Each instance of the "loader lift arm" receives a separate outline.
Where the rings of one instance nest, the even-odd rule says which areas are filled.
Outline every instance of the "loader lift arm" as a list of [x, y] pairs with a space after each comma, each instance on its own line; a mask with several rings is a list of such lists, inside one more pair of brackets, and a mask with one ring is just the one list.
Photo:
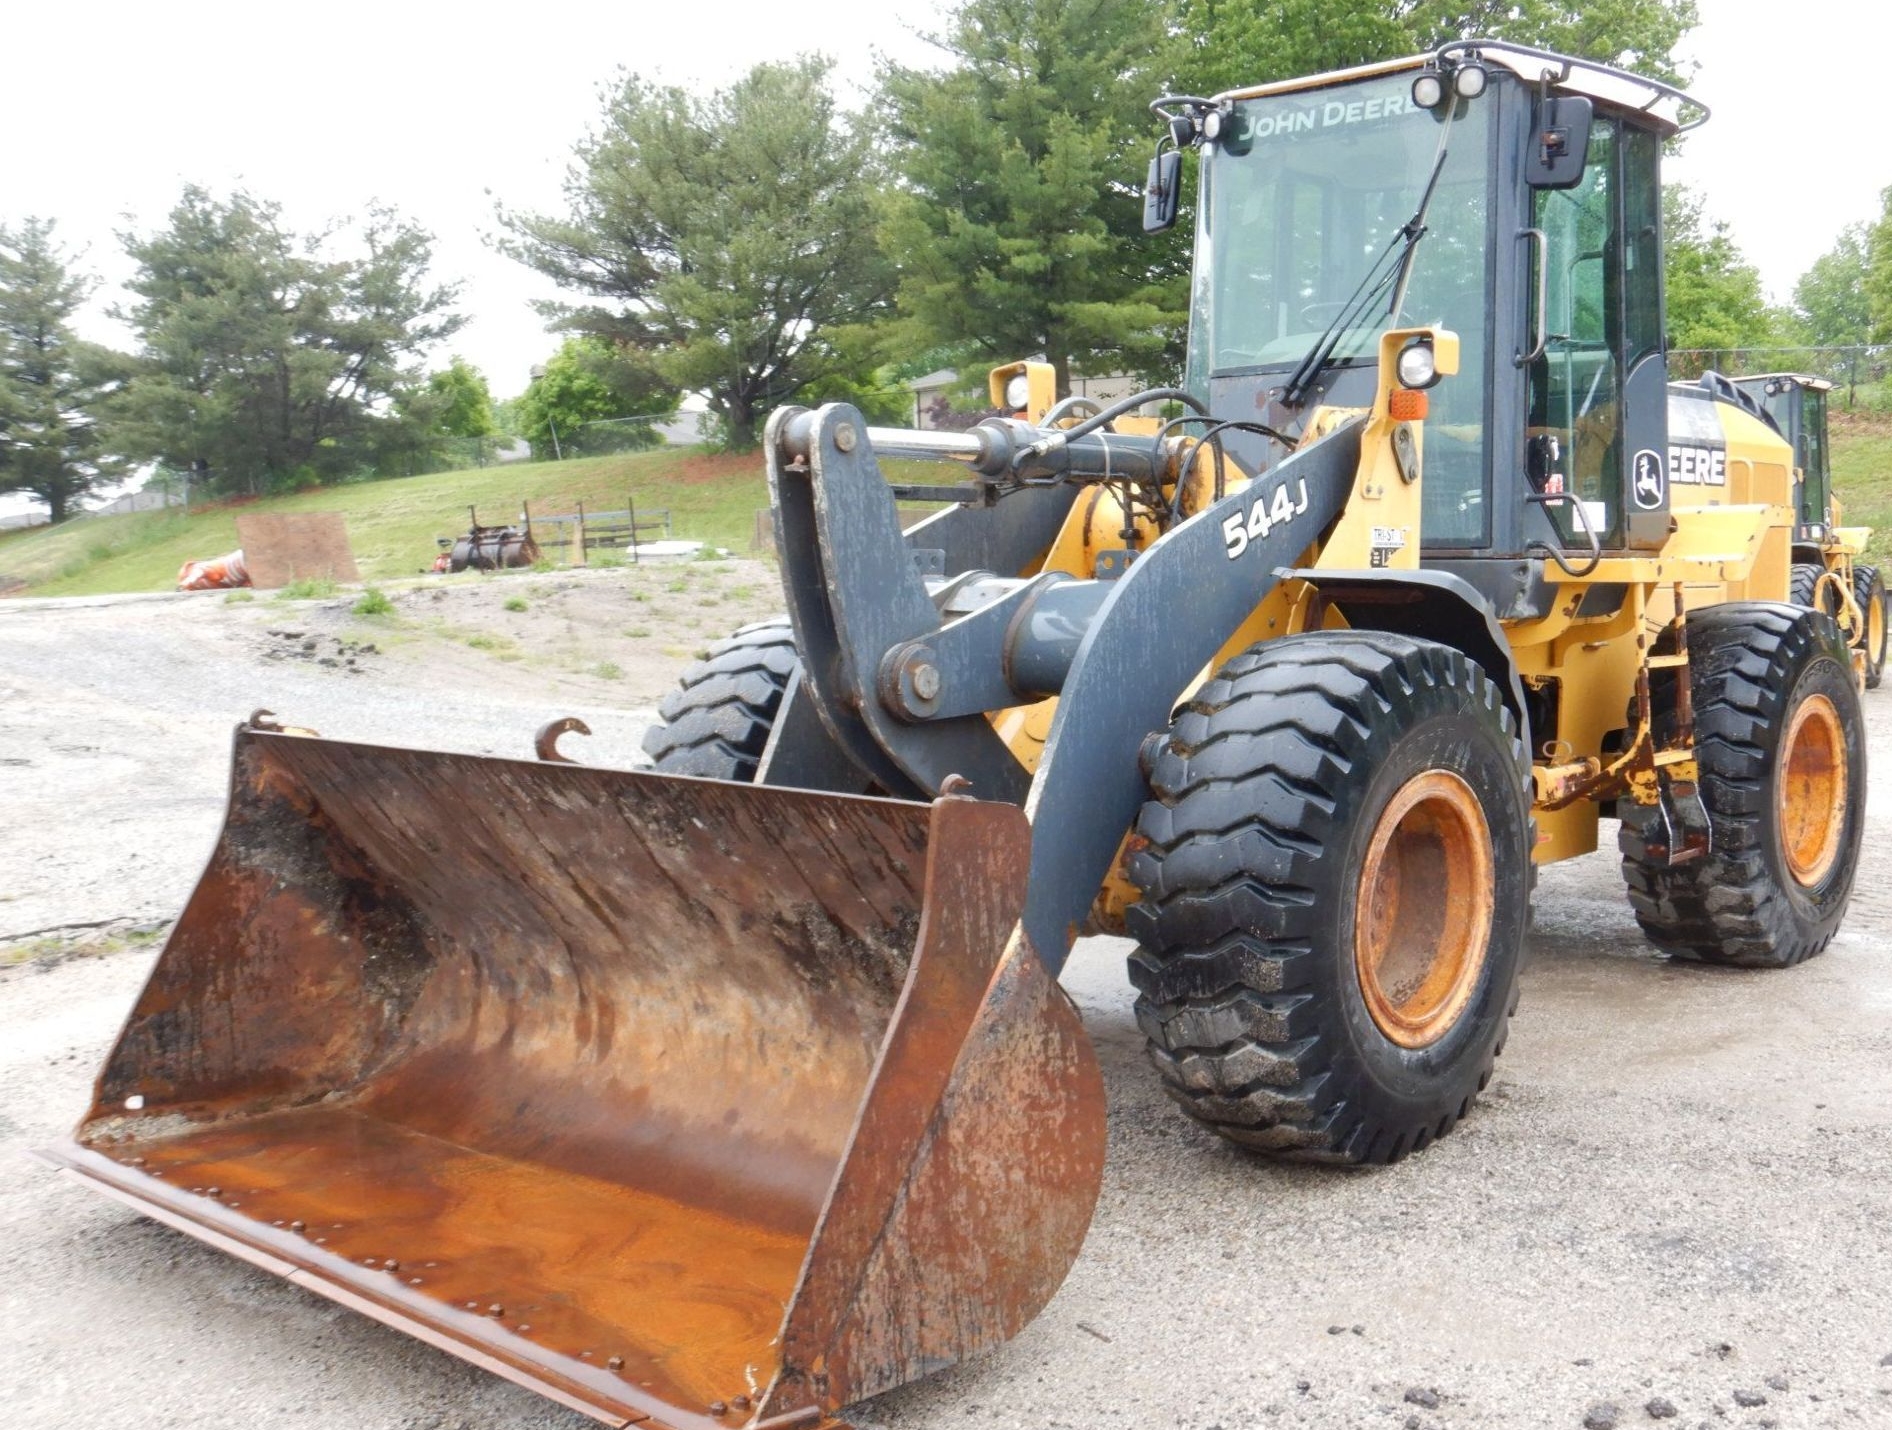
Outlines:
[[[1168, 529], [1114, 580], [1081, 580], [1053, 572], [1025, 580], [981, 572], [993, 598], [966, 614], [947, 619], [900, 537], [894, 494], [879, 471], [861, 414], [845, 404], [777, 412], [768, 429], [767, 458], [790, 612], [804, 664], [798, 697], [809, 700], [833, 743], [890, 793], [940, 794], [952, 774], [970, 781], [971, 795], [1022, 804], [1034, 827], [1058, 830], [1056, 839], [1033, 839], [1023, 927], [1035, 951], [1055, 976], [1146, 793], [1137, 755], [1146, 737], [1166, 726], [1173, 704], [1301, 553], [1319, 541], [1347, 501], [1359, 463], [1364, 418], [1355, 418], [1301, 447], [1263, 476]], [[1029, 780], [984, 713], [1050, 695], [1061, 697], [1038, 769]], [[1148, 472], [1160, 470], [1160, 447], [1144, 443]], [[1123, 443], [1112, 460], [1125, 463], [1139, 444]]]

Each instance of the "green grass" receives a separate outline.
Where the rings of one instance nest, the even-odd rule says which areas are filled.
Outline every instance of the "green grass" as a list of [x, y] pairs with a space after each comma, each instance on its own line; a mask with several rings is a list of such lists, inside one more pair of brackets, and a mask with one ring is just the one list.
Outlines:
[[1892, 418], [1876, 415], [1835, 413], [1831, 424], [1833, 483], [1845, 525], [1865, 525], [1874, 528], [1867, 555], [1882, 566], [1892, 561]]
[[[761, 454], [719, 455], [679, 448], [550, 463], [525, 463], [325, 488], [291, 496], [195, 509], [188, 517], [176, 511], [128, 514], [0, 533], [0, 589], [11, 579], [25, 581], [28, 595], [72, 595], [173, 589], [178, 569], [188, 560], [222, 555], [239, 547], [234, 519], [241, 512], [340, 512], [346, 519], [351, 546], [364, 581], [375, 582], [419, 574], [432, 566], [436, 537], [464, 533], [472, 505], [486, 524], [516, 520], [524, 501], [537, 514], [570, 513], [581, 500], [588, 511], [622, 510], [628, 493], [643, 516], [668, 509], [675, 534], [750, 555], [757, 511], [768, 505]], [[938, 471], [928, 464], [889, 463], [888, 472], [908, 480], [938, 480]], [[618, 565], [618, 553], [593, 552], [592, 565]]]
[[275, 593], [274, 600], [307, 600], [324, 599], [334, 596], [338, 590], [337, 583], [327, 578], [301, 578], [290, 582]]
[[503, 608], [509, 612], [525, 612], [528, 608], [528, 602], [523, 598], [515, 596], [507, 599], [503, 604]]
[[353, 607], [353, 613], [359, 616], [383, 616], [392, 614], [395, 608], [391, 600], [378, 587], [368, 586]]

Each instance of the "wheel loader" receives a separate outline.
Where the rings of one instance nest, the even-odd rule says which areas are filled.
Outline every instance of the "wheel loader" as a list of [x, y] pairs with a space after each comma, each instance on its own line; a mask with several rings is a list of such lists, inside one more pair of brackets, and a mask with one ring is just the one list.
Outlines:
[[1702, 386], [1718, 390], [1731, 386], [1733, 399], [1761, 414], [1792, 448], [1794, 469], [1793, 502], [1795, 521], [1790, 597], [1796, 605], [1825, 609], [1848, 636], [1862, 666], [1866, 688], [1877, 688], [1882, 682], [1887, 652], [1887, 592], [1878, 567], [1861, 561], [1872, 533], [1868, 527], [1842, 525], [1842, 509], [1831, 483], [1826, 404], [1834, 385], [1827, 379], [1800, 373], [1774, 373], [1731, 379], [1709, 372], [1700, 380]]
[[[1185, 150], [1199, 156], [1193, 302], [1182, 382], [1107, 404], [1057, 396], [1054, 370], [1027, 360], [991, 375], [999, 415], [964, 433], [874, 429], [848, 404], [776, 410], [764, 438], [786, 616], [742, 629], [687, 672], [647, 744], [652, 770], [573, 764], [548, 726], [531, 761], [332, 742], [257, 717], [239, 728], [223, 836], [99, 1077], [94, 1103], [55, 1161], [149, 1216], [614, 1425], [787, 1427], [834, 1424], [845, 1407], [1004, 1341], [1047, 1304], [1080, 1249], [1104, 1171], [1104, 1099], [1097, 1058], [1056, 978], [1080, 933], [1127, 932], [1137, 1017], [1162, 1084], [1198, 1124], [1264, 1154], [1349, 1164], [1393, 1162], [1451, 1132], [1486, 1086], [1516, 1004], [1535, 865], [1591, 852], [1611, 820], [1634, 914], [1656, 945], [1681, 959], [1779, 969], [1820, 952], [1843, 918], [1859, 857], [1866, 765], [1854, 653], [1830, 613], [1791, 605], [1794, 455], [1766, 420], [1717, 391], [1670, 392], [1665, 359], [1658, 166], [1665, 141], [1707, 113], [1669, 85], [1513, 45], [1471, 41], [1413, 58], [1211, 96], [1165, 96], [1144, 222], [1174, 223]], [[939, 484], [890, 484], [886, 457], [937, 459]], [[1714, 463], [1713, 489], [1680, 481], [1680, 461]], [[900, 502], [939, 508], [903, 529]]]

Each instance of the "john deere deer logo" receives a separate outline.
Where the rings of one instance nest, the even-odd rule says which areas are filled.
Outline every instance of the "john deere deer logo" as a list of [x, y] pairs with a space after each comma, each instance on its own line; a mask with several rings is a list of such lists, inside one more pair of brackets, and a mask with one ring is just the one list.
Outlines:
[[1633, 470], [1632, 493], [1636, 507], [1645, 510], [1654, 510], [1663, 507], [1665, 496], [1665, 485], [1663, 464], [1659, 453], [1649, 449], [1642, 449], [1635, 454]]

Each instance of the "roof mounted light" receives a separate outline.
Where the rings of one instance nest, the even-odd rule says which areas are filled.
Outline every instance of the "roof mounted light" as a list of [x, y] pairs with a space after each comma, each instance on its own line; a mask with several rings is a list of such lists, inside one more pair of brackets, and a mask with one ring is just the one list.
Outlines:
[[1460, 98], [1471, 99], [1476, 98], [1486, 90], [1489, 80], [1488, 70], [1476, 62], [1466, 62], [1456, 67], [1452, 76], [1453, 90]]
[[1219, 107], [1208, 111], [1201, 119], [1201, 134], [1204, 141], [1214, 143], [1219, 139], [1223, 131], [1225, 120], [1225, 111]]
[[1429, 67], [1420, 72], [1414, 79], [1411, 90], [1413, 102], [1419, 109], [1434, 110], [1443, 101], [1446, 91], [1445, 77], [1441, 71]]

